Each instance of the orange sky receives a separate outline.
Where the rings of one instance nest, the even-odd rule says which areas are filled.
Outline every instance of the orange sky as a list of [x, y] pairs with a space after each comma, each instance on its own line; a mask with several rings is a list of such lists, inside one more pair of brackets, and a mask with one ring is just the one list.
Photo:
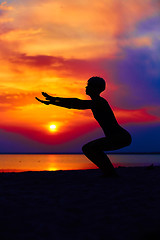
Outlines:
[[[143, 48], [150, 49], [154, 55], [156, 51], [154, 44], [155, 39], [160, 40], [159, 35], [152, 31], [138, 31], [137, 27], [139, 23], [159, 15], [159, 1], [149, 0], [142, 1], [136, 0], [119, 1], [113, 0], [83, 0], [69, 1], [34, 0], [36, 1], [13, 0], [13, 1], [0, 1], [0, 77], [0, 95], [1, 129], [11, 132], [21, 134], [31, 139], [45, 143], [54, 144], [72, 140], [78, 136], [85, 134], [98, 127], [89, 111], [70, 110], [51, 106], [44, 106], [34, 99], [35, 96], [41, 97], [40, 91], [44, 91], [54, 96], [71, 97], [75, 97], [87, 99], [84, 89], [87, 81], [91, 76], [96, 75], [104, 77], [107, 81], [108, 91], [102, 95], [108, 98], [114, 109], [119, 122], [124, 124], [154, 122], [159, 122], [159, 117], [157, 107], [146, 105], [137, 107], [129, 106], [118, 100], [130, 96], [130, 87], [132, 84], [125, 85], [122, 78], [120, 82], [116, 66], [117, 62], [125, 59], [126, 55], [126, 49], [133, 47], [136, 51]], [[57, 131], [50, 133], [49, 128], [50, 123], [57, 125]], [[53, 135], [56, 136], [53, 140]]]

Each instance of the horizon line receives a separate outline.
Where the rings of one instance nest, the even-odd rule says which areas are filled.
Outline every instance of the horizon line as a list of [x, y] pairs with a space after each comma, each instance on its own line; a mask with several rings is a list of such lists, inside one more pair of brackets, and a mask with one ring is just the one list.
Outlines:
[[[0, 153], [0, 155], [5, 154], [11, 154], [9, 155], [13, 154], [11, 155], [17, 154], [18, 156], [18, 154], [22, 155], [27, 154], [25, 155], [29, 154], [27, 155], [32, 155], [36, 154], [34, 155], [38, 154], [36, 155], [40, 154], [45, 155], [53, 154], [57, 155], [55, 154], [59, 155], [58, 154], [60, 155], [67, 154], [65, 155], [69, 154], [67, 155], [72, 154], [80, 154], [84, 155], [83, 153], [79, 152], [75, 153], [73, 152], [67, 153], [69, 152], [62, 152], [64, 153], [60, 152], [49, 152], [47, 153], [43, 152], [45, 153], [41, 152], [43, 153], [37, 152], [32, 152], [34, 153], [30, 152], [31, 153], [25, 152], [22, 153], [18, 152], [9, 153], [5, 152], [1, 152], [3, 153]], [[109, 152], [106, 154], [112, 154], [114, 155], [119, 154], [123, 154], [121, 155], [126, 154], [126, 155], [129, 154], [136, 154], [134, 155], [139, 154], [160, 154], [160, 152], [118, 152], [112, 153], [114, 152]]]

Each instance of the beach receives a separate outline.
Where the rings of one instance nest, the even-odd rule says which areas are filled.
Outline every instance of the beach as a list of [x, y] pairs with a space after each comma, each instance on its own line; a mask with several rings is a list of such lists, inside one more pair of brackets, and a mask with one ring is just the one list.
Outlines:
[[17, 173], [0, 173], [0, 206], [1, 210], [0, 217], [0, 240], [27, 240], [31, 239], [38, 240], [52, 239], [57, 240], [65, 239], [88, 240], [133, 240], [151, 240], [160, 239], [160, 234], [159, 230], [160, 226], [160, 167], [120, 167], [116, 169], [119, 176], [118, 178], [103, 178], [99, 169], [83, 170], [57, 171], [27, 172]]

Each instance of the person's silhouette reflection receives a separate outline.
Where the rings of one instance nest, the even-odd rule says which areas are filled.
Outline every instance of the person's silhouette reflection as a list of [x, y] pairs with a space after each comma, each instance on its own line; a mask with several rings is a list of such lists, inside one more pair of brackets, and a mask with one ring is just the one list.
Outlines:
[[119, 125], [117, 121], [111, 108], [106, 100], [100, 96], [100, 93], [105, 90], [105, 82], [103, 78], [97, 77], [91, 77], [88, 81], [86, 88], [86, 94], [90, 96], [92, 100], [81, 100], [77, 98], [67, 98], [55, 97], [51, 96], [44, 92], [42, 94], [46, 100], [44, 101], [36, 97], [36, 99], [42, 103], [47, 104], [51, 104], [67, 108], [78, 109], [84, 110], [85, 109], [91, 109], [93, 113], [94, 118], [96, 119], [103, 130], [105, 135], [105, 137], [92, 141], [86, 144], [81, 148], [86, 157], [89, 159], [97, 166], [101, 169], [105, 176], [115, 176], [116, 174], [115, 170], [107, 155], [106, 155], [104, 151], [110, 151], [119, 149], [130, 145], [131, 141], [131, 137], [129, 133]]

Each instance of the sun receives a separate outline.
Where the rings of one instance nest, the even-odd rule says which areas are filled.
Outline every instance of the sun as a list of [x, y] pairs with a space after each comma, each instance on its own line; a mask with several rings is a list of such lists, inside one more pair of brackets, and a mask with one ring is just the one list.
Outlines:
[[51, 124], [50, 126], [49, 124], [49, 129], [51, 132], [55, 132], [57, 130], [57, 126], [55, 124]]

